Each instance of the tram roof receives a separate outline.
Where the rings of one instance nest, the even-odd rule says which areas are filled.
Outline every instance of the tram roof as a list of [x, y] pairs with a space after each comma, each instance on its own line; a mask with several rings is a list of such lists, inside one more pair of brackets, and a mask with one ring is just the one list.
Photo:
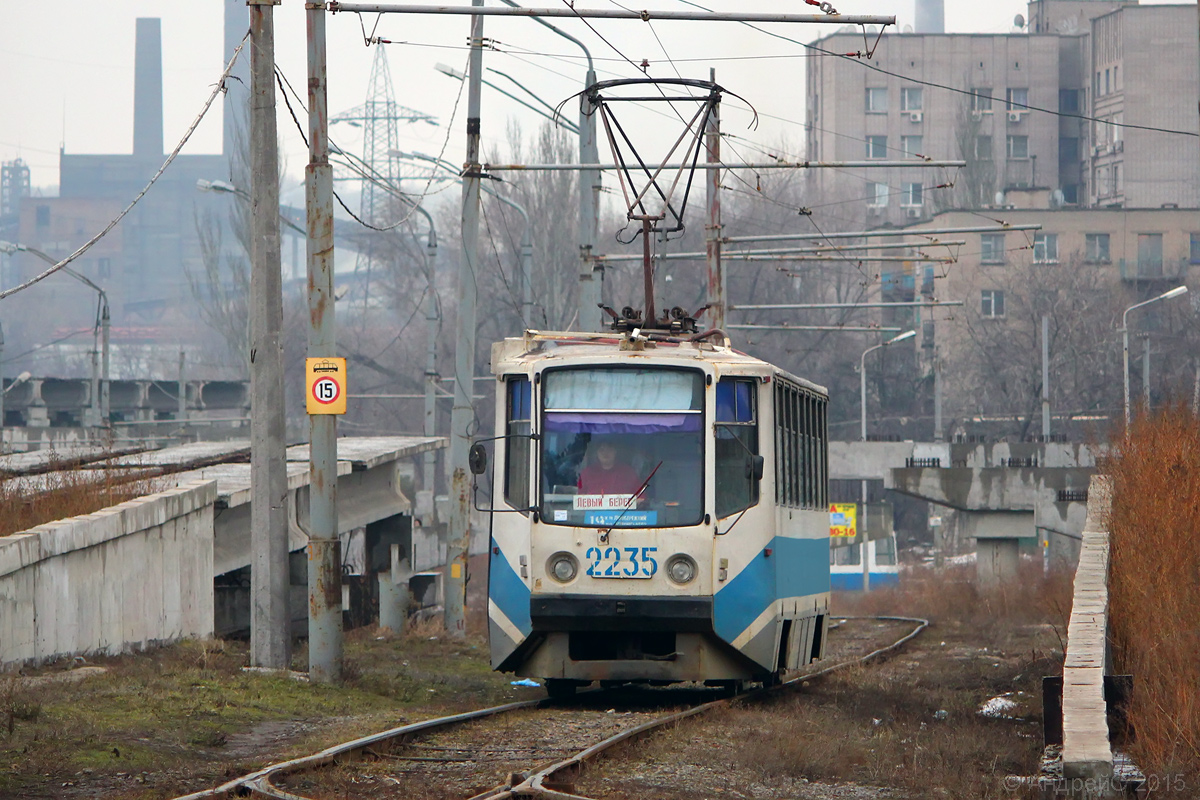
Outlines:
[[633, 349], [629, 347], [630, 335], [617, 333], [558, 332], [530, 330], [524, 336], [507, 338], [493, 344], [492, 357], [493, 371], [498, 374], [507, 371], [513, 365], [545, 360], [565, 361], [574, 359], [619, 358], [658, 358], [666, 360], [697, 360], [703, 362], [769, 370], [805, 387], [826, 395], [825, 387], [795, 375], [763, 360], [734, 349], [728, 342], [717, 344], [709, 340], [691, 341], [681, 337], [671, 341], [651, 341], [646, 349]]

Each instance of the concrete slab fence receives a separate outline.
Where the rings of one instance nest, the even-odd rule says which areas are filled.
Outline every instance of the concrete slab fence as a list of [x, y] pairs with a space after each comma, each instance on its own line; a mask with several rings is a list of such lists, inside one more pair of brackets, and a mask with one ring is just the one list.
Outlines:
[[0, 670], [42, 662], [61, 656], [93, 653], [114, 654], [189, 637], [211, 636], [213, 629], [214, 601], [213, 572], [213, 511], [217, 493], [215, 481], [194, 482], [117, 505], [97, 512], [51, 523], [0, 539]]

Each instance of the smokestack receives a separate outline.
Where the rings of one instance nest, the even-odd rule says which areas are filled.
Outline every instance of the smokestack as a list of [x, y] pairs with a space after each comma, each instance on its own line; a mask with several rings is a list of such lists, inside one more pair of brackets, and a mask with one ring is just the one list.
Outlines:
[[915, 0], [915, 33], [945, 33], [944, 0]]
[[163, 106], [161, 20], [157, 18], [137, 18], [136, 23], [134, 125], [133, 152], [135, 156], [148, 156], [161, 157], [163, 153]]
[[[243, 49], [226, 85], [227, 89], [223, 101], [223, 154], [228, 160], [237, 151], [239, 142], [245, 143], [246, 121], [246, 111], [249, 94], [249, 46]], [[222, 66], [228, 63], [238, 45], [249, 30], [249, 11], [245, 0], [224, 0], [224, 56]]]

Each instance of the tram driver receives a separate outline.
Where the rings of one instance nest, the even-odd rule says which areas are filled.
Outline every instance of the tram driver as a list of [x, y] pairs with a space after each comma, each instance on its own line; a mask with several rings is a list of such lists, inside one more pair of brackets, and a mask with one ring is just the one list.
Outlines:
[[581, 470], [578, 483], [580, 493], [586, 495], [633, 495], [641, 486], [642, 481], [632, 466], [623, 460], [619, 459], [616, 445], [610, 438], [600, 438], [593, 441], [589, 450], [594, 458]]

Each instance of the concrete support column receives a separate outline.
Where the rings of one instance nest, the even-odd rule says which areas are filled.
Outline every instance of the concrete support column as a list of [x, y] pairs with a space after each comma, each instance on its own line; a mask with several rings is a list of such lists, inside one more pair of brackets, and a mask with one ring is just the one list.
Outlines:
[[1014, 538], [979, 538], [976, 543], [977, 563], [977, 577], [981, 586], [992, 587], [1017, 579], [1019, 565], [1019, 541]]
[[379, 589], [379, 626], [390, 630], [397, 635], [405, 633], [408, 613], [411, 601], [408, 583], [411, 573], [408, 560], [400, 558], [400, 544], [392, 544], [390, 548], [391, 552], [391, 569], [378, 573]]

